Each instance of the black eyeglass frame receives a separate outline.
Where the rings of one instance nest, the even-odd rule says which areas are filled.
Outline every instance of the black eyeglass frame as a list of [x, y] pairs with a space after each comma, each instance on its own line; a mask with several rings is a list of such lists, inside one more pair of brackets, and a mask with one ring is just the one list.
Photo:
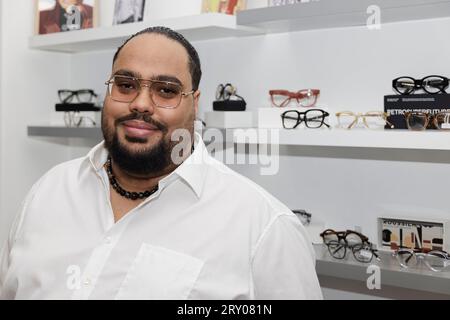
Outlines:
[[[308, 128], [314, 129], [322, 127], [324, 125], [329, 128], [331, 128], [329, 124], [325, 123], [325, 118], [329, 116], [329, 113], [321, 109], [309, 109], [303, 112], [300, 112], [296, 110], [288, 110], [282, 113], [281, 116], [282, 120], [283, 128], [288, 129], [294, 129], [298, 127], [302, 122], [305, 122], [305, 126]], [[312, 118], [307, 119], [307, 115], [308, 113], [312, 113], [315, 112], [320, 112], [322, 113], [320, 117], [321, 119], [320, 125], [316, 126], [310, 126], [308, 125], [308, 121], [314, 121], [317, 116]], [[285, 119], [295, 120], [298, 122], [292, 127], [287, 127], [285, 123]], [[290, 113], [295, 113], [297, 114], [297, 118], [293, 118], [288, 115]]]
[[[407, 76], [398, 77], [392, 81], [392, 86], [394, 90], [398, 93], [402, 95], [408, 95], [418, 90], [424, 90], [426, 93], [431, 94], [446, 93], [446, 89], [449, 85], [449, 79], [446, 77], [438, 75], [431, 75], [420, 79], [415, 79], [411, 77]], [[440, 91], [434, 92], [428, 91], [425, 85], [427, 78], [440, 78], [442, 81], [442, 85], [438, 86], [433, 87]], [[401, 79], [407, 79], [412, 80], [414, 84], [409, 87], [411, 88], [403, 93], [399, 88], [399, 84]]]
[[296, 215], [302, 217], [299, 219], [303, 222], [304, 220], [304, 225], [309, 225], [311, 221], [312, 215], [312, 214], [307, 212], [306, 210], [302, 209], [292, 209], [294, 210], [290, 210]]
[[[325, 245], [326, 245], [331, 256], [336, 259], [344, 259], [347, 254], [347, 248], [351, 250], [355, 259], [359, 262], [366, 263], [372, 262], [373, 256], [375, 256], [377, 260], [381, 260], [377, 253], [377, 249], [373, 248], [373, 244], [369, 241], [368, 237], [358, 232], [350, 230], [342, 231], [336, 231], [332, 229], [325, 229], [320, 235], [322, 238]], [[361, 260], [357, 255], [357, 253], [364, 249], [371, 252], [372, 254], [369, 260]], [[347, 236], [352, 235], [358, 236], [361, 240], [361, 242], [353, 245], [350, 245], [347, 240]], [[326, 235], [336, 235], [337, 240], [326, 241]], [[344, 252], [342, 256], [336, 254], [336, 252], [342, 249], [343, 248]]]
[[[68, 89], [62, 89], [58, 90], [58, 96], [60, 100], [61, 103], [70, 103], [74, 97], [76, 98], [78, 102], [83, 103], [87, 103], [92, 102], [93, 98], [97, 98], [97, 94], [91, 89], [70, 90]], [[88, 101], [82, 101], [79, 96], [82, 94], [90, 94], [90, 97]], [[67, 97], [63, 98], [61, 94], [66, 93], [70, 94]]]

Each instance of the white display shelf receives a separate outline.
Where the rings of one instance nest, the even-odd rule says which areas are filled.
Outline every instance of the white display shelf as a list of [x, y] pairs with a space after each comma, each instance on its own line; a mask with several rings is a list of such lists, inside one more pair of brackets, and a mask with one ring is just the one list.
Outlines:
[[34, 125], [32, 126], [28, 126], [27, 130], [28, 136], [37, 137], [77, 138], [94, 139], [99, 141], [103, 139], [102, 133], [100, 127], [74, 127], [56, 126]]
[[450, 270], [446, 270], [442, 272], [434, 272], [428, 269], [423, 265], [414, 266], [414, 268], [404, 269], [399, 264], [388, 252], [379, 252], [380, 261], [373, 259], [370, 264], [362, 263], [355, 260], [351, 252], [347, 252], [345, 260], [334, 259], [329, 253], [326, 246], [322, 244], [316, 244], [314, 247], [316, 255], [316, 270], [319, 277], [324, 276], [358, 281], [363, 283], [362, 286], [366, 288], [366, 282], [370, 274], [367, 273], [367, 267], [374, 264], [380, 268], [381, 282], [381, 289], [385, 286], [402, 288], [415, 290], [450, 296]]
[[295, 31], [356, 26], [365, 26], [371, 13], [367, 9], [374, 4], [380, 8], [381, 24], [388, 23], [406, 21], [450, 17], [450, 0], [380, 0], [376, 1], [370, 0], [311, 0], [309, 2], [255, 9], [243, 11], [237, 14], [237, 24], [242, 25], [260, 28], [270, 33]]
[[[427, 131], [391, 130], [383, 130], [377, 131], [361, 129], [346, 130], [344, 129], [301, 129], [297, 130], [277, 129], [258, 129], [266, 132], [262, 134], [256, 134], [257, 140], [253, 137], [249, 143], [258, 143], [300, 146], [350, 147], [363, 148], [415, 149], [426, 150], [443, 150], [450, 151], [450, 132], [444, 131]], [[253, 136], [249, 132], [249, 129], [233, 129], [234, 142], [243, 143], [242, 137]], [[271, 140], [272, 134], [266, 130], [274, 130], [275, 136], [278, 130], [279, 139]], [[240, 141], [238, 137], [241, 137]]]
[[[225, 129], [207, 128], [203, 133], [208, 129], [212, 129], [221, 134], [224, 141], [239, 143], [262, 144], [273, 144], [293, 146], [349, 147], [358, 148], [406, 149], [425, 150], [437, 150], [450, 151], [450, 132], [444, 131], [436, 131], [418, 132], [406, 130], [394, 130], [374, 131], [361, 129], [347, 130], [331, 129], [333, 130], [309, 129], [299, 130], [246, 128], [242, 129]], [[61, 126], [54, 126], [37, 125], [33, 126], [28, 126], [28, 136], [64, 137], [65, 138], [75, 137], [80, 138], [101, 138], [101, 131], [100, 127], [92, 127], [72, 128]], [[272, 141], [270, 137], [278, 137], [279, 138]], [[273, 130], [274, 135], [269, 131]]]
[[216, 13], [206, 13], [197, 15], [149, 21], [88, 29], [74, 31], [32, 36], [30, 39], [29, 44], [32, 49], [73, 53], [78, 52], [108, 50], [116, 48], [122, 44], [129, 36], [149, 26], [165, 26], [173, 29], [182, 34], [190, 41], [195, 41], [247, 35], [258, 34], [263, 33], [256, 28], [244, 26], [238, 26], [236, 22], [236, 16]]

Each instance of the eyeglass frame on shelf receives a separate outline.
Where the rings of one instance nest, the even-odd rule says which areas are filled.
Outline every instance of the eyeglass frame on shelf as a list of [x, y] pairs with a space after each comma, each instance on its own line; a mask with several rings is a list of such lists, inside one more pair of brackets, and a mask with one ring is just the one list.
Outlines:
[[[276, 89], [278, 90], [269, 90], [269, 94], [271, 97], [272, 104], [277, 107], [283, 107], [287, 106], [292, 99], [296, 99], [298, 105], [305, 107], [311, 107], [315, 105], [320, 94], [320, 89], [302, 89], [296, 92], [292, 92], [287, 90]], [[279, 105], [275, 102], [274, 95], [286, 96], [287, 98]], [[310, 97], [314, 97], [313, 103], [306, 105], [301, 104], [300, 100], [305, 99]]]
[[[434, 114], [418, 111], [408, 111], [403, 113], [403, 115], [405, 119], [406, 125], [409, 130], [416, 131], [422, 131], [430, 128], [431, 123], [438, 130], [440, 130], [445, 131], [450, 130], [450, 128], [441, 128], [437, 123], [437, 117], [441, 115], [445, 115], [445, 116], [449, 121], [445, 123], [450, 124], [450, 116], [450, 112], [441, 112]], [[409, 118], [414, 115], [418, 115], [425, 116], [425, 124], [421, 128], [415, 129], [410, 126], [409, 119]]]
[[[75, 96], [77, 100], [80, 103], [87, 103], [92, 102], [93, 98], [97, 98], [99, 96], [91, 89], [83, 89], [75, 90], [65, 89], [62, 89], [58, 90], [58, 97], [61, 103], [70, 103]], [[79, 94], [89, 93], [90, 95], [89, 101], [83, 101], [81, 100]], [[62, 94], [66, 92], [70, 94], [69, 95], [63, 99]]]
[[[296, 110], [288, 110], [282, 113], [281, 115], [283, 128], [288, 129], [294, 129], [298, 127], [302, 122], [305, 122], [305, 126], [308, 128], [314, 129], [322, 127], [324, 125], [330, 128], [330, 125], [325, 122], [325, 118], [329, 116], [329, 113], [321, 109], [309, 109], [303, 112], [300, 112]], [[315, 111], [319, 111], [322, 112], [321, 119], [322, 117], [321, 123], [319, 126], [315, 127], [311, 127], [308, 125], [308, 121], [310, 121], [314, 119], [312, 118], [304, 120], [308, 112], [310, 113]], [[297, 123], [291, 128], [286, 127], [285, 123], [285, 119], [297, 120]], [[297, 118], [292, 118], [288, 116], [285, 115], [291, 112], [294, 112], [298, 114]]]
[[338, 122], [338, 127], [342, 127], [340, 121], [340, 117], [344, 115], [350, 116], [355, 118], [351, 124], [346, 128], [344, 129], [352, 129], [358, 122], [360, 117], [361, 119], [362, 117], [363, 123], [367, 128], [372, 129], [367, 123], [366, 118], [367, 117], [379, 116], [380, 117], [384, 120], [386, 124], [390, 126], [391, 130], [395, 126], [390, 122], [389, 122], [387, 118], [389, 113], [377, 111], [369, 111], [365, 113], [355, 113], [351, 111], [342, 111], [335, 114], [337, 118]]
[[[320, 234], [330, 254], [333, 258], [342, 260], [346, 257], [347, 253], [347, 248], [351, 249], [351, 250], [356, 261], [363, 263], [367, 263], [371, 262], [374, 256], [379, 262], [381, 259], [377, 253], [377, 249], [373, 248], [373, 244], [370, 242], [368, 237], [358, 232], [350, 230], [342, 231], [336, 231], [332, 229], [326, 229]], [[364, 249], [371, 252], [370, 259], [364, 261], [359, 259], [356, 254]], [[348, 235], [357, 235], [361, 240], [361, 242], [353, 245], [350, 245], [346, 239]], [[327, 232], [337, 236], [337, 240], [326, 241], [325, 238]], [[344, 250], [342, 257], [335, 255], [336, 252], [343, 248]], [[333, 252], [333, 246], [334, 246], [339, 247]]]
[[86, 116], [81, 116], [79, 111], [66, 111], [68, 112], [64, 112], [64, 117], [63, 117], [66, 127], [80, 127], [83, 122], [83, 121], [88, 120], [92, 123], [92, 127], [97, 125], [95, 121], [90, 117]]
[[[187, 92], [183, 92], [183, 87], [181, 84], [169, 81], [149, 79], [145, 79], [131, 76], [123, 75], [113, 75], [110, 79], [105, 82], [108, 88], [108, 96], [114, 101], [124, 103], [130, 103], [134, 101], [140, 94], [143, 86], [149, 88], [149, 96], [154, 106], [161, 108], [168, 109], [175, 109], [181, 104], [182, 98], [194, 94], [196, 90], [192, 90]], [[174, 106], [161, 106], [155, 103], [151, 89], [154, 84], [161, 84], [172, 85], [179, 88], [179, 93], [176, 94], [179, 95], [179, 99], [178, 103]], [[116, 77], [136, 81], [139, 87], [139, 88], [135, 96], [131, 100], [123, 101], [115, 99], [112, 94], [113, 87], [115, 83], [114, 80]], [[150, 84], [142, 84], [141, 81], [150, 82]]]
[[238, 98], [243, 101], [245, 101], [245, 99], [241, 96], [237, 94], [237, 88], [230, 83], [228, 83], [224, 85], [223, 84], [219, 84], [216, 90], [216, 100], [220, 101], [229, 100], [233, 96], [237, 97]]
[[312, 215], [312, 214], [303, 209], [292, 209], [291, 211], [297, 216], [304, 226], [305, 225], [309, 225], [311, 221]]
[[[396, 258], [399, 263], [401, 267], [406, 269], [411, 268], [407, 264], [403, 264], [399, 257], [399, 252], [404, 252], [412, 255], [406, 260], [413, 258], [411, 257], [416, 257], [416, 266], [422, 262], [431, 270], [435, 272], [441, 272], [445, 269], [450, 266], [450, 256], [448, 252], [441, 250], [432, 250], [425, 252], [423, 250], [417, 249], [405, 248], [401, 248], [396, 250], [391, 255]], [[437, 253], [443, 256], [437, 258], [443, 258], [444, 262], [444, 268], [440, 269], [433, 268], [426, 259], [427, 256], [434, 256], [433, 253], [437, 254]]]
[[[402, 95], [408, 95], [416, 91], [420, 90], [424, 90], [426, 93], [431, 94], [446, 93], [446, 89], [448, 88], [449, 84], [449, 79], [446, 77], [438, 75], [431, 75], [425, 77], [421, 79], [417, 79], [407, 76], [398, 77], [392, 81], [392, 86], [394, 90], [398, 93]], [[434, 87], [440, 91], [434, 92], [428, 91], [426, 87], [426, 85], [424, 85], [426, 79], [431, 78], [435, 77], [433, 78], [439, 78], [443, 81], [443, 85], [439, 87]], [[406, 92], [402, 92], [399, 90], [399, 86], [398, 84], [400, 79], [406, 79], [414, 81], [412, 82], [414, 83], [410, 84], [411, 89], [410, 90]]]

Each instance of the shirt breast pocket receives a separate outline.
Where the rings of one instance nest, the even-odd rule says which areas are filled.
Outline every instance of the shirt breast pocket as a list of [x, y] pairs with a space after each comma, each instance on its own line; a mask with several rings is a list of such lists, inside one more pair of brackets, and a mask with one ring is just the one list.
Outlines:
[[187, 299], [196, 281], [203, 266], [204, 262], [194, 257], [165, 248], [144, 243], [141, 246], [137, 255], [130, 268], [115, 299], [123, 300], [128, 299], [137, 299], [178, 300]]

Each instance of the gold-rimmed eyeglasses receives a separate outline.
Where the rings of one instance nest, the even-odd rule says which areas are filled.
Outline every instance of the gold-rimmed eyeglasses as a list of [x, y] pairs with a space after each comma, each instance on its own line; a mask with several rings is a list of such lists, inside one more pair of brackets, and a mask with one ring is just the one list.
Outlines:
[[114, 75], [107, 81], [105, 83], [108, 87], [108, 93], [112, 100], [125, 103], [130, 103], [136, 99], [143, 87], [147, 87], [149, 90], [150, 98], [153, 104], [157, 107], [171, 109], [176, 108], [180, 105], [182, 98], [192, 94], [196, 91], [183, 92], [180, 84], [168, 81], [145, 79], [122, 75]]
[[344, 111], [340, 112], [337, 112], [336, 115], [338, 123], [338, 128], [350, 129], [355, 127], [361, 118], [364, 126], [370, 129], [383, 129], [387, 123], [391, 128], [395, 127], [387, 120], [388, 114], [385, 112], [374, 111], [370, 111], [365, 113], [355, 113], [351, 111]]

